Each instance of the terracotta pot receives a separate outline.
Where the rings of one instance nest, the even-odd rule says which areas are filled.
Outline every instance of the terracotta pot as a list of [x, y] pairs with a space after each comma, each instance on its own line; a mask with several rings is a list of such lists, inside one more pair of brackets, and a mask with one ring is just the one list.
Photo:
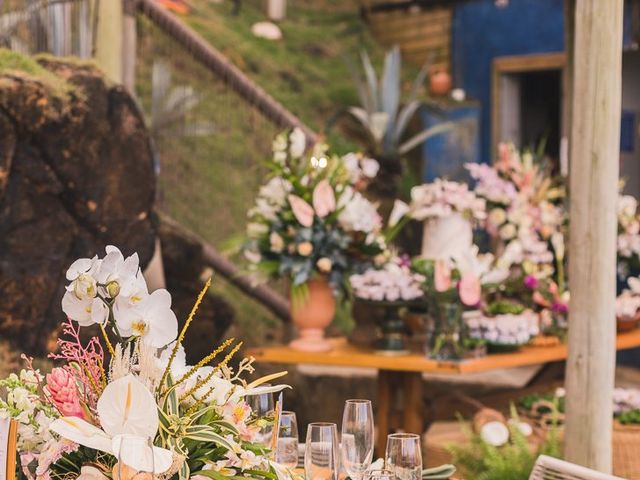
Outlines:
[[315, 352], [322, 352], [331, 350], [332, 346], [324, 337], [324, 331], [331, 323], [334, 317], [336, 309], [336, 301], [332, 290], [326, 278], [318, 277], [308, 281], [308, 297], [303, 304], [294, 306], [293, 301], [291, 308], [291, 317], [299, 332], [299, 337], [290, 343], [291, 348], [302, 351]]
[[450, 75], [444, 70], [437, 69], [430, 76], [430, 93], [435, 96], [442, 96], [446, 95], [450, 92], [452, 85], [452, 80]]

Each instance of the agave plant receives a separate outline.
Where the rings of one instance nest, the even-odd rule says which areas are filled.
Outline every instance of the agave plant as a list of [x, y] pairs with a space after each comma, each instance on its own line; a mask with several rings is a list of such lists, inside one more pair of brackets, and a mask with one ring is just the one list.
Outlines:
[[365, 141], [365, 147], [370, 155], [385, 159], [399, 159], [431, 137], [449, 130], [455, 125], [451, 122], [445, 122], [425, 129], [406, 139], [407, 127], [420, 108], [437, 108], [418, 97], [420, 88], [424, 83], [430, 66], [430, 62], [425, 63], [413, 82], [409, 95], [403, 105], [401, 101], [401, 56], [399, 48], [395, 46], [386, 53], [382, 75], [378, 78], [367, 51], [362, 51], [361, 58], [364, 75], [364, 82], [360, 74], [353, 75], [362, 106], [353, 106], [338, 113], [333, 119], [331, 124], [346, 117], [352, 120], [358, 130], [355, 134]]
[[167, 136], [179, 137], [192, 136], [205, 136], [214, 133], [216, 129], [212, 122], [204, 121], [195, 122], [186, 120], [188, 113], [193, 111], [201, 102], [203, 97], [193, 87], [185, 85], [172, 86], [172, 77], [170, 67], [167, 62], [161, 60], [153, 62], [152, 73], [152, 93], [150, 119], [151, 134], [157, 139]]

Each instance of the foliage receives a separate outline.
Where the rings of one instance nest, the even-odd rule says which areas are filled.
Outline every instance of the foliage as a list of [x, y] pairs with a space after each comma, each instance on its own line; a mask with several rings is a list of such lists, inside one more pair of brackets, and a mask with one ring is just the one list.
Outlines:
[[[531, 448], [526, 438], [512, 421], [509, 425], [510, 437], [509, 442], [501, 447], [495, 447], [483, 441], [480, 435], [467, 429], [470, 443], [464, 446], [451, 446], [449, 449], [453, 456], [455, 464], [463, 470], [465, 477], [477, 480], [527, 480], [538, 456], [543, 454], [554, 457], [561, 457], [561, 445], [556, 426], [551, 426], [546, 439], [537, 448]], [[512, 408], [511, 420], [518, 420], [516, 411]]]
[[640, 424], [640, 409], [635, 409], [633, 410], [625, 411], [618, 416], [618, 420], [621, 424], [626, 425], [635, 425]]

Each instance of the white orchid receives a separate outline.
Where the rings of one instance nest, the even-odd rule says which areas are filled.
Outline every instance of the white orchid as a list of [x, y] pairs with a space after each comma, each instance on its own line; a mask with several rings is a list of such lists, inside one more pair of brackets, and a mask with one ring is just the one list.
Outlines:
[[291, 157], [295, 159], [300, 158], [304, 154], [306, 147], [306, 137], [304, 133], [300, 128], [295, 127], [289, 136], [289, 150]]
[[125, 259], [120, 250], [116, 247], [111, 245], [106, 247], [107, 254], [103, 260], [97, 275], [97, 279], [98, 283], [105, 286], [107, 295], [111, 298], [116, 297], [119, 293], [122, 286], [132, 281], [137, 276], [139, 269], [139, 261], [138, 254], [135, 253]]
[[178, 325], [176, 315], [171, 309], [171, 295], [164, 289], [159, 289], [140, 301], [133, 307], [122, 310], [118, 310], [115, 319], [120, 334], [124, 337], [129, 337], [133, 336], [140, 337], [143, 342], [156, 348], [164, 347], [176, 339], [178, 332]]
[[[130, 374], [107, 385], [97, 403], [97, 411], [102, 429], [76, 417], [63, 417], [54, 421], [50, 426], [51, 430], [61, 436], [86, 447], [108, 453], [121, 458], [126, 465], [137, 470], [148, 470], [151, 463], [154, 467], [154, 473], [163, 473], [171, 467], [173, 460], [172, 451], [157, 447], [152, 447], [153, 457], [152, 462], [149, 453], [148, 442], [154, 439], [158, 430], [159, 422], [156, 402], [150, 391], [134, 376]], [[124, 438], [129, 439], [126, 451], [120, 452], [120, 446]]]
[[71, 319], [77, 322], [82, 326], [87, 326], [97, 323], [103, 323], [104, 321], [98, 310], [98, 315], [92, 314], [97, 304], [102, 302], [96, 298], [98, 291], [96, 276], [101, 264], [101, 260], [96, 256], [90, 259], [88, 258], [82, 258], [75, 261], [69, 268], [66, 273], [66, 277], [71, 283], [66, 287], [66, 291], [62, 301], [62, 308], [65, 314]]

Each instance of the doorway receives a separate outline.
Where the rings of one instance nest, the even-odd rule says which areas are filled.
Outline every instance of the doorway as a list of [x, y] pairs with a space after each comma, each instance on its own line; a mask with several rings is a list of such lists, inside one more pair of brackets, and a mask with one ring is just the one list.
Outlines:
[[566, 172], [566, 159], [564, 154], [566, 139], [563, 117], [564, 105], [564, 68], [565, 58], [564, 54], [547, 54], [498, 58], [494, 60], [493, 91], [493, 104], [492, 127], [494, 148], [502, 141], [513, 142], [518, 148], [537, 150], [539, 146], [544, 146], [544, 153], [552, 162], [557, 173]]

